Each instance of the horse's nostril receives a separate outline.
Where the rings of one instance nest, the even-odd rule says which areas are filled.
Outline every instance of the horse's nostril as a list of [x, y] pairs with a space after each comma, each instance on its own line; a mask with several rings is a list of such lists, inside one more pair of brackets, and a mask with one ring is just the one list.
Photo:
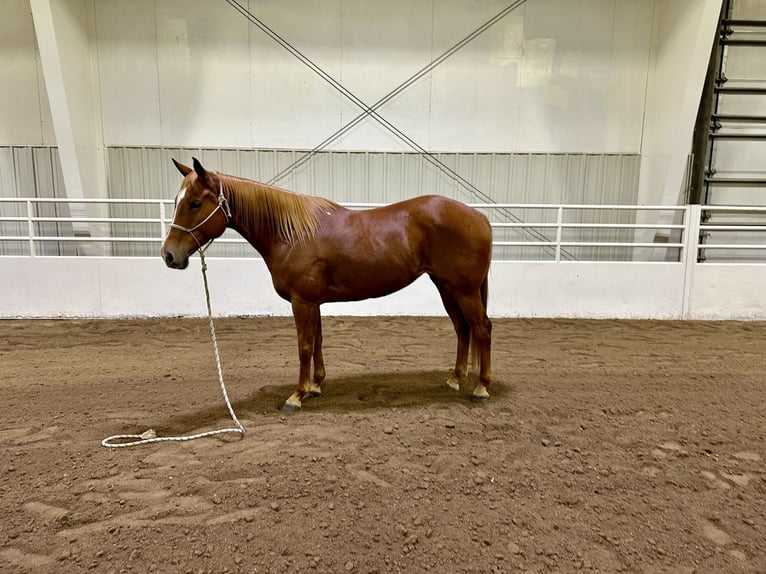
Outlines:
[[164, 258], [167, 265], [169, 265], [173, 263], [174, 258], [172, 253], [168, 251], [167, 250], [164, 254]]

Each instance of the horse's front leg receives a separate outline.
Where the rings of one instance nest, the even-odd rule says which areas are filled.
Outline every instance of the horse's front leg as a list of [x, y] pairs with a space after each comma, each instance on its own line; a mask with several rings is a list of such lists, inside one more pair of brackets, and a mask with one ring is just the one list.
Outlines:
[[298, 383], [295, 392], [290, 396], [282, 407], [283, 411], [293, 411], [301, 408], [303, 399], [311, 390], [311, 362], [314, 355], [319, 315], [319, 304], [310, 303], [295, 297], [292, 301], [293, 313], [297, 332], [298, 350], [300, 366]]
[[314, 397], [320, 396], [322, 392], [321, 385], [325, 378], [326, 374], [322, 350], [322, 343], [323, 341], [321, 319], [321, 311], [317, 308], [317, 326], [314, 340], [313, 363], [314, 368], [313, 373], [313, 379], [310, 385], [309, 396]]

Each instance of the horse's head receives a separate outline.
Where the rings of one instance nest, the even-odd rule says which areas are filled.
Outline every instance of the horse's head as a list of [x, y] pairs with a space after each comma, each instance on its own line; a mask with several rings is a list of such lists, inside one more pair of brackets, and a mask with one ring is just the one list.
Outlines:
[[184, 269], [188, 266], [189, 257], [204, 245], [223, 234], [228, 224], [230, 215], [227, 200], [223, 197], [220, 179], [216, 173], [205, 170], [197, 159], [193, 158], [193, 169], [181, 164], [174, 159], [173, 162], [184, 177], [181, 188], [176, 197], [174, 218], [161, 249], [162, 257], [169, 268]]

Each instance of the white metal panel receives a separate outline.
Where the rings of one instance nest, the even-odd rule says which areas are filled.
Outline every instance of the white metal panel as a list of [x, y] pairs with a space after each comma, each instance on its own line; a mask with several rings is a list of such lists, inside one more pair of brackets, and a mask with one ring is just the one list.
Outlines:
[[5, 0], [2, 4], [2, 17], [0, 17], [0, 71], [2, 71], [2, 88], [0, 92], [0, 145], [41, 145], [54, 143], [46, 94], [38, 66], [39, 59], [36, 49], [34, 28], [30, 8], [29, 0]]
[[[637, 152], [640, 146], [653, 0], [581, 0], [575, 8], [568, 0], [540, 0], [526, 3], [386, 105], [379, 112], [425, 148], [450, 151]], [[106, 143], [110, 145], [173, 145], [218, 147], [311, 148], [359, 112], [319, 78], [225, 3], [172, 0], [141, 1], [132, 3], [97, 2], [98, 51]], [[317, 64], [368, 103], [374, 102], [508, 5], [502, 0], [467, 4], [461, 1], [417, 2], [402, 0], [387, 3], [294, 0], [276, 3], [250, 1], [248, 8]], [[409, 148], [369, 118], [333, 145], [332, 149], [403, 151]], [[142, 80], [125, 87], [125, 75]]]
[[586, 263], [494, 262], [491, 271], [489, 307], [491, 316], [514, 317], [642, 318], [681, 319], [684, 270], [682, 264], [650, 263]]
[[[0, 273], [5, 277], [14, 277], [6, 291], [0, 314], [3, 318], [42, 317], [52, 318], [73, 317], [105, 317], [102, 313], [99, 283], [99, 265], [94, 261], [85, 264], [71, 263], [79, 261], [86, 261], [86, 258], [47, 258], [33, 259], [1, 258], [0, 263]], [[77, 294], [64, 298], [63, 293]]]
[[[249, 36], [248, 23], [238, 14], [219, 2], [188, 2], [184, 0], [158, 0], [155, 4], [157, 33], [157, 62], [145, 61], [147, 66], [158, 69], [160, 109], [162, 128], [161, 145], [250, 146], [250, 89], [248, 40]], [[154, 131], [155, 123], [150, 120], [150, 129]], [[146, 139], [143, 143], [156, 143]]]
[[[15, 278], [0, 303], [0, 317], [60, 317], [201, 316], [205, 314], [204, 293], [196, 256], [185, 272], [167, 269], [159, 257], [150, 259], [110, 259], [90, 258], [0, 258], [0, 274]], [[493, 264], [490, 272], [489, 311], [491, 317], [553, 317], [682, 319], [684, 272], [683, 264], [651, 263], [580, 263], [502, 262]], [[213, 313], [218, 316], [261, 315], [290, 315], [290, 305], [275, 295], [267, 268], [262, 260], [207, 259]], [[706, 276], [697, 279], [689, 318], [727, 318], [764, 319], [766, 312], [756, 286], [763, 284], [766, 266], [742, 267], [721, 273], [719, 267], [699, 265], [696, 272], [712, 273], [725, 284]], [[428, 279], [423, 277], [406, 289], [391, 296], [354, 303], [339, 303], [323, 306], [326, 315], [445, 315], [437, 291]], [[726, 288], [725, 308], [716, 288]], [[61, 297], [61, 292], [77, 292], [77, 297]], [[727, 273], [737, 280], [725, 280]]]
[[752, 319], [763, 320], [766, 316], [766, 297], [764, 297], [764, 285], [766, 285], [766, 265], [737, 265], [707, 263], [695, 266], [693, 287], [690, 299], [690, 318], [705, 319], [738, 319], [747, 320]]
[[[429, 63], [433, 56], [433, 29], [436, 15], [445, 11], [445, 7], [429, 2], [413, 2], [409, 0], [393, 0], [386, 2], [345, 2], [341, 4], [341, 71], [343, 85], [369, 106], [377, 101]], [[415, 141], [426, 148], [433, 147], [429, 123], [431, 78], [426, 76], [380, 108], [379, 113]], [[410, 150], [407, 146], [369, 117], [341, 139], [336, 147], [340, 149], [357, 149]], [[341, 120], [344, 124], [356, 117], [362, 111], [358, 106], [342, 101]], [[476, 16], [473, 11], [466, 13], [463, 9], [464, 23], [467, 29]]]
[[136, 145], [161, 141], [160, 89], [158, 63], [158, 49], [155, 14], [155, 0], [139, 0], [128, 2], [95, 2], [96, 21], [98, 37], [98, 66], [103, 112], [103, 124], [104, 142], [120, 141], [125, 145]]
[[745, 18], [766, 19], [766, 5], [759, 0], [732, 0], [731, 5], [731, 18]]
[[[8, 293], [0, 302], [0, 317], [66, 317], [201, 316], [205, 314], [204, 292], [197, 257], [185, 272], [169, 270], [159, 257], [151, 259], [54, 258], [0, 258], [0, 273], [17, 278]], [[577, 264], [573, 266], [539, 263], [493, 264], [490, 276], [490, 315], [497, 317], [567, 316], [572, 317], [677, 318], [680, 301], [677, 297], [680, 265], [649, 264], [640, 271], [633, 264]], [[290, 315], [290, 305], [278, 297], [272, 287], [268, 270], [262, 260], [209, 259], [208, 272], [213, 312], [218, 316], [259, 315]], [[322, 307], [326, 315], [445, 315], [436, 287], [424, 276], [408, 288], [391, 296], [352, 303], [336, 303]], [[61, 292], [78, 292], [78, 297], [61, 298]], [[604, 274], [612, 279], [605, 283]]]
[[690, 149], [696, 116], [721, 7], [721, 0], [678, 0], [671, 2], [655, 2], [653, 44], [651, 49], [641, 146], [642, 160], [640, 181], [639, 202], [647, 204], [676, 204], [683, 190], [686, 161]]
[[[631, 19], [616, 17], [626, 3], [595, 0], [573, 3], [542, 0], [527, 3], [438, 69], [433, 78], [433, 146], [443, 149], [489, 150], [501, 147], [518, 151], [635, 151], [640, 147], [641, 126], [635, 113], [644, 106], [643, 96], [646, 76], [646, 60], [635, 57], [625, 46], [647, 55], [651, 26], [651, 2], [635, 2], [629, 10]], [[450, 120], [458, 113], [471, 119], [462, 126]]]
[[[645, 86], [652, 69], [648, 56], [650, 52], [652, 35], [640, 32], [650, 22], [659, 2], [652, 0], [616, 0], [613, 13], [614, 23], [613, 28], [614, 32], [611, 56], [615, 62], [605, 70], [609, 79], [607, 83], [603, 119], [605, 126], [602, 144], [605, 150], [620, 151], [635, 151], [641, 149], [641, 143], [632, 138], [643, 138], [644, 131], [643, 118], [639, 118], [635, 110], [646, 110], [646, 91], [640, 88], [641, 83]], [[579, 31], [590, 30], [589, 24], [585, 24]], [[598, 53], [597, 49], [590, 53], [593, 58]], [[580, 53], [581, 57], [588, 58], [588, 53]]]
[[[249, 52], [249, 65], [243, 72], [248, 75], [251, 86], [250, 131], [250, 146], [265, 148], [301, 148], [312, 147], [340, 127], [342, 96], [320, 78], [254, 26], [249, 24], [249, 44], [242, 47], [243, 52]], [[345, 82], [341, 64], [342, 55], [341, 32], [343, 3], [339, 0], [325, 0], [321, 2], [310, 0], [292, 0], [288, 2], [262, 2], [253, 0], [245, 3], [253, 13], [339, 82]], [[223, 3], [214, 3], [222, 10], [234, 11]], [[234, 12], [245, 23], [245, 18]]]

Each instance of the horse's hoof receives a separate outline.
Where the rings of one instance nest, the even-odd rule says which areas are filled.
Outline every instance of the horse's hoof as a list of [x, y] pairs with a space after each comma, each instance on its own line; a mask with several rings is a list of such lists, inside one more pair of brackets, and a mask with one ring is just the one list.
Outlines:
[[489, 396], [484, 396], [472, 395], [471, 397], [471, 401], [476, 404], [484, 404], [489, 398]]
[[321, 396], [321, 391], [309, 391], [308, 395], [306, 395], [310, 398], [316, 398]]
[[454, 379], [449, 379], [445, 384], [447, 388], [451, 390], [451, 391], [458, 392], [460, 391], [460, 385], [458, 380], [453, 378]]
[[301, 407], [294, 405], [286, 403], [281, 406], [280, 410], [283, 412], [294, 412], [299, 411]]

